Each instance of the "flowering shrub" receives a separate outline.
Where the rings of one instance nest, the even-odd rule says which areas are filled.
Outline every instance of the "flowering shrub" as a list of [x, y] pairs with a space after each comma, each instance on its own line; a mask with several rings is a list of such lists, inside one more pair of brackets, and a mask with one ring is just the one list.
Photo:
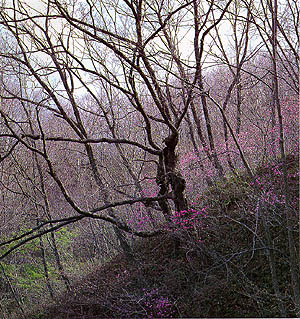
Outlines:
[[[248, 162], [253, 169], [260, 167], [262, 163], [273, 161], [280, 156], [279, 138], [280, 134], [280, 129], [277, 117], [275, 120], [275, 126], [272, 126], [272, 111], [270, 107], [266, 105], [260, 109], [254, 110], [252, 116], [243, 118], [243, 124], [240, 131], [236, 136], [238, 142]], [[186, 181], [186, 191], [190, 201], [195, 201], [198, 193], [206, 186], [203, 181], [207, 178], [214, 182], [217, 172], [212, 162], [208, 160], [205, 150], [200, 146], [197, 151], [188, 151], [181, 155], [179, 166], [182, 173]], [[286, 154], [297, 154], [299, 149], [299, 102], [291, 99], [286, 101], [281, 101], [284, 139]], [[214, 135], [215, 141], [215, 148], [219, 161], [224, 169], [225, 173], [229, 173], [232, 167], [229, 167], [229, 158], [236, 172], [244, 169], [244, 165], [240, 158], [240, 154], [234, 141], [230, 133], [225, 144], [223, 133], [219, 133]], [[235, 113], [227, 109], [227, 116], [231, 121], [233, 127]], [[223, 122], [219, 122], [218, 129], [221, 124]]]
[[[284, 186], [283, 166], [282, 162], [274, 164], [267, 164], [262, 168], [263, 176], [256, 176], [254, 181], [250, 185], [260, 190], [260, 202], [273, 210], [278, 208], [282, 205], [286, 205], [286, 199], [284, 194], [282, 194], [282, 190]], [[293, 171], [288, 171], [287, 177], [288, 179], [289, 187], [293, 187], [293, 183], [297, 187], [298, 183], [297, 181], [299, 173], [298, 169], [296, 172], [292, 170]], [[287, 166], [289, 167], [296, 159], [293, 155], [287, 156]], [[297, 206], [293, 204], [293, 206]]]
[[173, 303], [171, 303], [168, 297], [163, 296], [159, 296], [159, 292], [158, 289], [155, 289], [148, 291], [145, 289], [143, 289], [144, 296], [143, 297], [144, 302], [143, 305], [145, 307], [147, 314], [147, 318], [172, 318], [172, 317], [175, 313], [174, 307]]
[[199, 217], [205, 218], [207, 216], [206, 212], [207, 206], [200, 211], [193, 209], [189, 209], [178, 212], [175, 212], [173, 216], [171, 216], [171, 222], [168, 226], [168, 230], [174, 230], [191, 229], [195, 227], [196, 226], [200, 226], [202, 225], [202, 221]]
[[129, 225], [138, 231], [141, 231], [146, 229], [152, 225], [153, 225], [153, 219], [149, 212], [145, 211], [144, 206], [143, 208], [142, 204], [138, 203], [139, 204], [135, 204], [134, 209], [134, 215], [129, 218], [128, 217], [127, 224]]
[[260, 178], [256, 178], [255, 181], [250, 184], [252, 187], [256, 183], [261, 192], [261, 198], [262, 202], [271, 206], [275, 206], [279, 204], [285, 204], [285, 196], [281, 194], [280, 195], [276, 193], [276, 191], [273, 186], [272, 183], [268, 183], [265, 179]]

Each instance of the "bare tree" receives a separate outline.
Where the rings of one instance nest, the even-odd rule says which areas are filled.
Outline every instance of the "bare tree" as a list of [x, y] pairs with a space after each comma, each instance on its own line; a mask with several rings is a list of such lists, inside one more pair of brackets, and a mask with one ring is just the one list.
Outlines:
[[[7, 67], [2, 78], [3, 92], [2, 101], [14, 100], [35, 110], [33, 119], [35, 130], [30, 129], [21, 116], [18, 122], [1, 107], [1, 118], [8, 131], [2, 138], [11, 138], [21, 145], [24, 152], [34, 153], [41, 163], [40, 168], [46, 171], [71, 209], [69, 214], [55, 220], [49, 215], [23, 238], [26, 241], [87, 217], [107, 221], [113, 224], [117, 236], [123, 249], [130, 255], [130, 247], [122, 231], [126, 231], [141, 236], [152, 236], [158, 234], [159, 230], [148, 232], [136, 231], [122, 221], [122, 216], [116, 213], [114, 207], [142, 202], [147, 206], [153, 206], [155, 201], [168, 221], [173, 209], [180, 211], [189, 207], [184, 194], [185, 181], [177, 169], [177, 149], [182, 122], [193, 99], [196, 83], [201, 93], [203, 88], [200, 66], [204, 38], [216, 24], [220, 22], [230, 2], [221, 11], [217, 21], [204, 31], [201, 39], [200, 34], [214, 6], [201, 7], [207, 18], [199, 24], [200, 8], [198, 2], [150, 3], [143, 1], [125, 2], [113, 6], [108, 2], [89, 2], [79, 5], [67, 6], [59, 1], [50, 1], [34, 8], [16, 0], [11, 7], [8, 1], [3, 3], [0, 23], [12, 43], [11, 47], [4, 47], [1, 53], [3, 63], [10, 60], [17, 69]], [[147, 157], [156, 163], [155, 179], [159, 189], [157, 196], [148, 198], [132, 196], [129, 200], [126, 194], [115, 193], [106, 188], [95, 152], [102, 143], [104, 152], [107, 144], [114, 145], [134, 185], [141, 191], [138, 173], [123, 153], [122, 146], [137, 148], [136, 160], [143, 160]], [[175, 54], [169, 33], [174, 23], [186, 15], [194, 17], [193, 24], [187, 28], [195, 28], [194, 46], [196, 65], [194, 74], [181, 83], [179, 90], [184, 90], [184, 101], [175, 107], [175, 99], [171, 95], [168, 77], [173, 76], [173, 61], [179, 59]], [[102, 206], [90, 202], [86, 208], [77, 198], [52, 150], [52, 145], [64, 144], [69, 146], [73, 145], [86, 156]], [[78, 90], [89, 96], [97, 110], [94, 114], [94, 120], [100, 119], [104, 129], [98, 132], [96, 137], [88, 127], [87, 117], [94, 112], [85, 106]], [[216, 154], [206, 106], [206, 97], [201, 95], [209, 142], [216, 167], [222, 172]], [[4, 80], [9, 77], [27, 79], [26, 88], [32, 94], [22, 95], [22, 88], [11, 90]], [[121, 117], [130, 119], [143, 128], [137, 137], [138, 127], [128, 130]], [[51, 113], [56, 117], [60, 132], [46, 127]], [[176, 66], [182, 69], [185, 62], [183, 58]], [[47, 225], [51, 226], [34, 235], [34, 233]]]
[[[0, 260], [30, 241], [40, 237], [40, 247], [43, 254], [45, 279], [49, 278], [42, 236], [49, 235], [59, 273], [68, 290], [70, 286], [57, 246], [55, 232], [65, 226], [86, 220], [93, 221], [100, 228], [108, 224], [113, 235], [106, 236], [102, 228], [97, 230], [88, 223], [95, 243], [99, 251], [117, 242], [130, 259], [134, 258], [130, 244], [130, 235], [145, 237], [157, 236], [163, 232], [160, 223], [172, 223], [172, 212], [188, 210], [191, 204], [186, 193], [186, 181], [178, 163], [189, 145], [193, 146], [202, 174], [206, 172], [202, 160], [207, 159], [220, 179], [225, 179], [228, 167], [236, 174], [236, 164], [230, 152], [229, 139], [233, 140], [238, 158], [254, 182], [252, 158], [248, 157], [239, 140], [246, 121], [252, 125], [265, 109], [257, 107], [262, 100], [260, 87], [272, 96], [272, 125], [279, 124], [281, 158], [286, 160], [285, 139], [283, 133], [280, 83], [285, 83], [291, 92], [297, 90], [299, 83], [296, 76], [299, 65], [299, 58], [296, 48], [299, 22], [295, 16], [299, 5], [289, 0], [285, 11], [278, 12], [277, 1], [179, 1], [175, 0], [153, 1], [143, 0], [66, 2], [57, 0], [42, 1], [37, 5], [18, 0], [1, 2], [0, 27], [4, 45], [0, 47], [1, 79], [0, 101], [1, 185], [7, 194], [23, 204], [27, 217], [18, 217], [15, 208], [14, 217], [18, 224], [26, 220], [29, 229], [0, 244], [4, 249]], [[215, 83], [206, 72], [206, 67], [221, 63], [229, 81], [219, 83], [220, 92], [213, 91]], [[290, 252], [295, 304], [299, 306], [297, 284], [299, 280], [295, 271], [297, 265], [293, 237], [289, 236]], [[157, 220], [139, 229], [135, 220], [140, 212]], [[233, 50], [228, 51], [224, 39], [223, 26], [231, 26]], [[271, 67], [258, 65], [260, 54], [269, 57]], [[276, 270], [270, 257], [275, 292], [280, 300], [280, 291], [276, 287]], [[226, 146], [227, 164], [219, 152], [221, 138]], [[257, 92], [246, 93], [242, 85], [247, 82], [253, 88], [257, 88]], [[286, 23], [294, 27], [291, 39], [284, 27]], [[288, 204], [286, 204], [287, 227], [291, 229]], [[102, 230], [103, 243], [95, 239]], [[246, 110], [256, 111], [255, 116], [247, 114]], [[206, 177], [207, 184], [212, 185], [212, 178]], [[51, 283], [48, 279], [48, 290], [51, 295]], [[286, 17], [294, 17], [290, 22], [286, 22]], [[186, 141], [185, 131], [192, 141]], [[152, 183], [151, 193], [146, 183]]]

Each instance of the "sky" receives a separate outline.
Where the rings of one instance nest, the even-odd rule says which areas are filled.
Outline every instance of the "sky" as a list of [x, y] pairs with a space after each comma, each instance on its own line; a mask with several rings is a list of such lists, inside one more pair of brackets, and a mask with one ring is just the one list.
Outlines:
[[[82, 59], [87, 67], [92, 67], [91, 62], [87, 59], [85, 59], [82, 53], [85, 49], [85, 44], [83, 39], [76, 38], [73, 36], [67, 40], [68, 31], [69, 29], [65, 27], [63, 19], [56, 18], [51, 20], [51, 31], [57, 39], [61, 33], [65, 34], [61, 38], [65, 44], [69, 43], [70, 47], [76, 55]], [[178, 46], [181, 58], [188, 60], [191, 65], [194, 65], [194, 50], [193, 46], [194, 30], [187, 27], [178, 30], [178, 34], [179, 42]], [[226, 49], [226, 52], [232, 55], [233, 51], [229, 48], [232, 47], [232, 31], [230, 23], [223, 21], [220, 24], [220, 33], [223, 44]], [[26, 6], [30, 13], [35, 14], [46, 12], [47, 6], [47, 1], [41, 0], [26, 0], [26, 2], [21, 1], [22, 5]], [[211, 44], [211, 37], [210, 35], [206, 37], [206, 41], [205, 49], [215, 53], [217, 56], [220, 54], [216, 46]], [[35, 53], [45, 66], [49, 60], [50, 64], [50, 57], [40, 53]], [[204, 59], [208, 65], [211, 65], [216, 58], [209, 56]], [[150, 43], [156, 45], [160, 45], [163, 43], [157, 38]], [[184, 18], [189, 25], [194, 22], [186, 15]], [[250, 44], [253, 48], [258, 44], [252, 39]], [[45, 19], [41, 17], [40, 22], [43, 28], [44, 27]], [[79, 93], [80, 91], [80, 85], [77, 80], [76, 85]], [[26, 45], [30, 48], [31, 43], [25, 41]], [[8, 0], [5, 2], [9, 5], [13, 0]], [[35, 32], [39, 34], [38, 28], [35, 28]], [[50, 39], [55, 41], [54, 36]], [[78, 7], [81, 2], [77, 2]]]

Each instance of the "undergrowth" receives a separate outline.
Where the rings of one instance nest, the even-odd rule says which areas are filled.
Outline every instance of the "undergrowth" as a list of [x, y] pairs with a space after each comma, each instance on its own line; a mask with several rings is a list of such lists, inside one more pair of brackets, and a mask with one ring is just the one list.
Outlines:
[[[73, 284], [72, 292], [61, 295], [55, 304], [44, 309], [35, 310], [28, 318], [58, 319], [69, 318], [147, 318], [202, 317], [280, 317], [278, 297], [274, 292], [269, 259], [270, 250], [274, 255], [279, 288], [289, 317], [296, 316], [290, 286], [287, 236], [282, 197], [282, 166], [279, 162], [262, 168], [257, 171], [256, 179], [261, 187], [259, 193], [255, 193], [253, 182], [247, 176], [232, 177], [209, 188], [200, 198], [196, 209], [200, 210], [207, 206], [205, 217], [199, 216], [200, 221], [191, 229], [176, 230], [176, 237], [181, 239], [179, 249], [174, 249], [174, 232], [166, 232], [158, 237], [140, 240], [133, 245], [134, 259], [130, 260], [119, 254], [103, 265], [95, 265], [93, 270], [79, 277]], [[298, 158], [288, 157], [290, 209], [294, 225], [293, 233], [296, 240], [299, 235], [297, 225], [299, 187]], [[269, 226], [273, 247], [267, 244], [265, 222]]]

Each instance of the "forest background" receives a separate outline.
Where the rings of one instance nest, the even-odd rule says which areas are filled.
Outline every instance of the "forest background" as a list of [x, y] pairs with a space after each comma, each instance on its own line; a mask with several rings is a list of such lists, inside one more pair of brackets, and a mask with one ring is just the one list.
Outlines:
[[[250, 292], [257, 279], [243, 274], [255, 315], [266, 315], [262, 302], [264, 294], [273, 300], [266, 313], [285, 317], [300, 314], [298, 181], [299, 113], [299, 3], [295, 0], [194, 0], [190, 1], [172, 0], [104, 0], [28, 1], [2, 0], [0, 6], [0, 243], [0, 313], [3, 318], [28, 318], [30, 310], [38, 313], [40, 304], [56, 303], [62, 293], [74, 294], [76, 280], [99, 266], [106, 264], [120, 253], [131, 266], [136, 262], [135, 245], [157, 238], [171, 239], [173, 253], [187, 257], [192, 251], [202, 263], [205, 253], [212, 261], [211, 265], [200, 266], [199, 281], [204, 283], [213, 269], [226, 268], [227, 280], [233, 272], [231, 263], [245, 254], [250, 262], [257, 254], [266, 260], [270, 286]], [[196, 312], [186, 313], [178, 297], [166, 292], [168, 302], [161, 303], [162, 291], [147, 284], [131, 293], [123, 292], [131, 302], [142, 306], [134, 311], [127, 305], [119, 316], [195, 316]], [[239, 232], [229, 226], [216, 243], [209, 232], [219, 232], [220, 220], [226, 217], [225, 225], [239, 225], [248, 235], [245, 248], [241, 238], [226, 252], [214, 253], [223, 238]], [[105, 300], [106, 308], [113, 311], [115, 302]], [[193, 265], [188, 258], [184, 265]], [[206, 316], [213, 315], [208, 309]]]

